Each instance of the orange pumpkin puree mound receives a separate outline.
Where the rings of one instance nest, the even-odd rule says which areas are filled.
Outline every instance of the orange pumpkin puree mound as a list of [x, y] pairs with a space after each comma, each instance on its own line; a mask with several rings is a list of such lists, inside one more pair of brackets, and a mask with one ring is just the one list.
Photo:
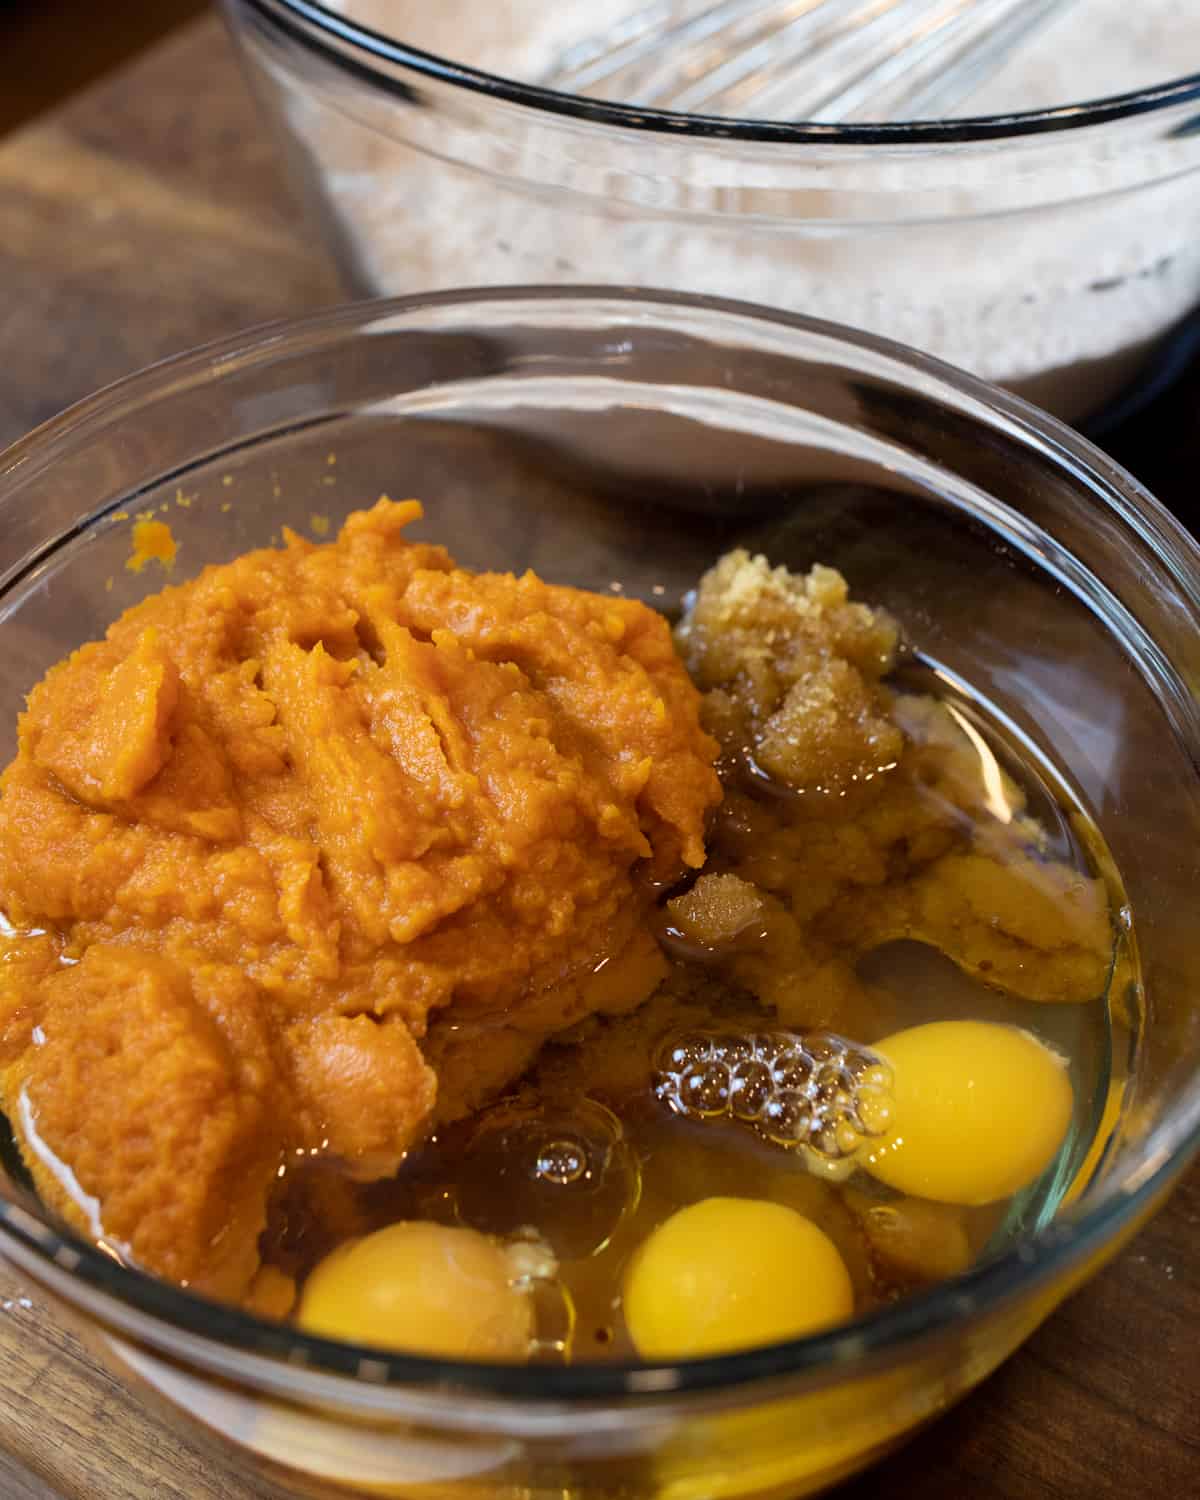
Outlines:
[[721, 796], [697, 699], [662, 617], [642, 604], [508, 575], [457, 570], [445, 549], [403, 539], [421, 506], [382, 500], [321, 546], [288, 533], [283, 549], [256, 551], [147, 599], [46, 675], [21, 718], [18, 754], [0, 781], [0, 906], [12, 927], [0, 965], [0, 1096], [42, 1197], [86, 1233], [103, 1234], [148, 1269], [222, 1298], [243, 1297], [259, 1263], [257, 1245], [280, 1166], [300, 1152], [367, 1178], [390, 1173], [433, 1119], [460, 1114], [521, 1070], [541, 1039], [590, 1012], [638, 1005], [660, 980], [664, 967], [645, 925], [655, 886], [704, 861], [704, 820]]

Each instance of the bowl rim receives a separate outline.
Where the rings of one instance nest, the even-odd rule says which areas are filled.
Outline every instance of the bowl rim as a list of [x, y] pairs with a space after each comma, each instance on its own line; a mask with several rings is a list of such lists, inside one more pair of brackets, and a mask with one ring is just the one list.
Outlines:
[[[127, 1328], [145, 1318], [198, 1341], [375, 1388], [449, 1390], [498, 1402], [549, 1406], [566, 1401], [611, 1402], [733, 1391], [783, 1377], [843, 1374], [1001, 1306], [1072, 1270], [1152, 1210], [1200, 1148], [1200, 1073], [1168, 1138], [1099, 1205], [1052, 1222], [981, 1266], [844, 1324], [800, 1339], [699, 1359], [544, 1366], [473, 1362], [402, 1353], [317, 1337], [175, 1286], [120, 1262], [66, 1228], [56, 1229], [7, 1197], [0, 1196], [0, 1251], [9, 1239], [24, 1263], [44, 1265], [49, 1283], [76, 1280], [116, 1304], [118, 1325]], [[1113, 513], [1157, 554], [1159, 565], [1181, 583], [1190, 575], [1190, 601], [1200, 616], [1200, 546], [1142, 485], [1079, 433], [1028, 403], [932, 356], [870, 333], [748, 302], [696, 294], [616, 286], [516, 286], [466, 289], [360, 301], [261, 325], [172, 356], [116, 381], [51, 418], [0, 453], [0, 506], [7, 486], [44, 471], [58, 454], [165, 398], [280, 357], [292, 342], [311, 348], [320, 337], [334, 338], [437, 309], [553, 303], [650, 310], [691, 309], [710, 315], [721, 326], [759, 323], [833, 340], [883, 358], [900, 375], [915, 370], [935, 382], [937, 396], [964, 398], [1041, 448], [1053, 461], [1101, 488]], [[64, 528], [0, 578], [0, 599], [42, 558], [79, 535], [112, 506]]]
[[[317, 0], [221, 0], [231, 16], [241, 6], [282, 29], [290, 38], [379, 89], [411, 102], [410, 86], [380, 70], [379, 64], [402, 67], [423, 76], [511, 104], [592, 124], [682, 138], [832, 147], [957, 145], [1058, 134], [1149, 114], [1200, 99], [1200, 71], [1138, 90], [1035, 110], [941, 120], [850, 124], [796, 123], [694, 114], [600, 101], [523, 82], [408, 45], [388, 35], [335, 12]], [[1171, 135], [1185, 134], [1180, 126]]]

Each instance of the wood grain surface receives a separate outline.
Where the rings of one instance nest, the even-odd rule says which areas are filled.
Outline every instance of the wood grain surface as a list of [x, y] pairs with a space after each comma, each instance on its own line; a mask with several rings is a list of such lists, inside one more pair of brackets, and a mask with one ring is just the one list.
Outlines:
[[[337, 282], [302, 230], [223, 33], [206, 20], [0, 147], [0, 444], [9, 441], [78, 397], [157, 358], [245, 326], [319, 306], [338, 298]], [[1071, 1301], [990, 1382], [895, 1457], [841, 1491], [844, 1500], [883, 1496], [935, 1500], [1126, 1500], [1148, 1488], [1165, 1500], [1200, 1497], [1200, 1171], [1194, 1170], [1166, 1209], [1122, 1257]], [[212, 1449], [146, 1412], [14, 1274], [0, 1266], [0, 1497], [18, 1500], [281, 1500], [293, 1492], [286, 1484], [245, 1477], [234, 1454]], [[1194, 371], [1169, 397], [1113, 439], [1113, 449], [1187, 519], [1192, 515], [1200, 455], [1200, 371]]]

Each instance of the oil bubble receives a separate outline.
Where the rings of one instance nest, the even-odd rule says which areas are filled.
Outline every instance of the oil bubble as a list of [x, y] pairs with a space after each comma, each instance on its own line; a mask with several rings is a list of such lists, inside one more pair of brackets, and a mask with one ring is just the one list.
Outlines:
[[586, 1147], [578, 1140], [571, 1138], [553, 1140], [544, 1146], [539, 1153], [534, 1167], [535, 1175], [541, 1180], [561, 1186], [568, 1186], [586, 1175], [588, 1168], [588, 1157]]
[[506, 1238], [531, 1225], [561, 1261], [597, 1254], [640, 1200], [640, 1167], [615, 1114], [591, 1099], [530, 1104], [517, 1097], [492, 1106], [478, 1118], [455, 1169], [454, 1211], [459, 1223]]

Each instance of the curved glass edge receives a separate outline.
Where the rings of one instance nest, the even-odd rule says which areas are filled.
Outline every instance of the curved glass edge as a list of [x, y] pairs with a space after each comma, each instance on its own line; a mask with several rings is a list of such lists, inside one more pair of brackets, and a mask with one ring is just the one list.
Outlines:
[[[449, 1361], [324, 1340], [195, 1295], [116, 1261], [69, 1231], [58, 1232], [12, 1201], [0, 1198], [0, 1251], [8, 1238], [46, 1267], [48, 1274], [78, 1279], [122, 1308], [199, 1339], [318, 1374], [346, 1377], [369, 1387], [437, 1387], [508, 1401], [546, 1403], [687, 1394], [734, 1389], [772, 1379], [846, 1369], [871, 1356], [887, 1354], [1033, 1290], [1085, 1261], [1167, 1190], [1200, 1148], [1200, 1079], [1187, 1108], [1152, 1134], [1143, 1163], [1100, 1204], [1089, 1211], [1086, 1200], [994, 1261], [827, 1333], [734, 1354], [668, 1364], [630, 1362], [548, 1368]], [[273, 359], [288, 349], [351, 330], [369, 334], [373, 327], [441, 308], [485, 307], [495, 316], [514, 314], [531, 303], [679, 310], [712, 316], [716, 329], [764, 323], [859, 348], [896, 365], [896, 377], [916, 369], [936, 382], [942, 397], [992, 420], [1003, 419], [1102, 497], [1111, 510], [1160, 561], [1200, 616], [1200, 548], [1146, 488], [1079, 434], [1025, 401], [939, 360], [876, 335], [731, 299], [621, 287], [514, 287], [465, 290], [359, 302], [294, 320], [270, 323], [169, 358], [112, 384], [60, 413], [0, 453], [0, 513], [5, 485], [45, 471], [65, 451], [84, 445], [94, 433], [173, 393]], [[0, 581], [2, 592], [41, 556], [87, 528], [94, 517], [87, 517], [11, 567]]]
[[[606, 102], [523, 83], [411, 47], [327, 9], [316, 0], [222, 0], [228, 12], [242, 7], [286, 31], [292, 39], [355, 72], [385, 91], [411, 98], [408, 87], [371, 64], [385, 62], [507, 102], [599, 125], [685, 137], [814, 145], [885, 145], [896, 146], [964, 144], [1062, 132], [1109, 123], [1200, 100], [1200, 72], [1152, 88], [1042, 110], [948, 120], [851, 124], [793, 123], [679, 113]], [[362, 53], [363, 60], [349, 59], [331, 38]]]
[[[488, 308], [490, 316], [520, 315], [528, 304], [560, 305], [595, 315], [598, 304], [708, 314], [732, 330], [741, 322], [770, 325], [865, 351], [896, 366], [900, 379], [906, 370], [919, 370], [960, 404], [966, 399], [992, 419], [1002, 417], [1089, 487], [1103, 490], [1106, 504], [1171, 571], [1174, 583], [1183, 588], [1192, 569], [1196, 582], [1187, 592], [1200, 610], [1200, 545], [1148, 489], [1084, 435], [1023, 398], [942, 359], [878, 334], [751, 301], [706, 294], [620, 284], [539, 285], [514, 283], [355, 300], [300, 317], [268, 321], [174, 354], [110, 383], [54, 415], [0, 451], [0, 511], [5, 503], [3, 489], [36, 476], [113, 420], [195, 384], [274, 360], [286, 347], [291, 351], [353, 328], [366, 333], [438, 309]], [[5, 589], [47, 549], [62, 542], [59, 537], [6, 565], [0, 575], [0, 589]], [[79, 529], [98, 518], [90, 515], [79, 518]]]
[[[547, 1408], [570, 1401], [658, 1400], [738, 1391], [787, 1378], [857, 1372], [865, 1362], [904, 1350], [1040, 1290], [1102, 1254], [1109, 1242], [1155, 1208], [1200, 1149], [1200, 1124], [1183, 1147], [1132, 1190], [1076, 1224], [1056, 1222], [999, 1259], [828, 1332], [726, 1355], [661, 1364], [629, 1361], [549, 1367], [447, 1360], [324, 1339], [179, 1289], [138, 1270], [124, 1267], [87, 1242], [49, 1228], [17, 1205], [0, 1198], [0, 1251], [10, 1239], [45, 1267], [48, 1280], [80, 1281], [135, 1317], [114, 1320], [125, 1335], [140, 1336], [131, 1324], [138, 1316], [202, 1344], [235, 1351], [296, 1373], [339, 1378], [375, 1391], [416, 1389], [477, 1397], [505, 1405], [533, 1403]], [[181, 1353], [169, 1338], [141, 1339], [178, 1358]], [[72, 1295], [59, 1289], [58, 1295], [71, 1304]]]

